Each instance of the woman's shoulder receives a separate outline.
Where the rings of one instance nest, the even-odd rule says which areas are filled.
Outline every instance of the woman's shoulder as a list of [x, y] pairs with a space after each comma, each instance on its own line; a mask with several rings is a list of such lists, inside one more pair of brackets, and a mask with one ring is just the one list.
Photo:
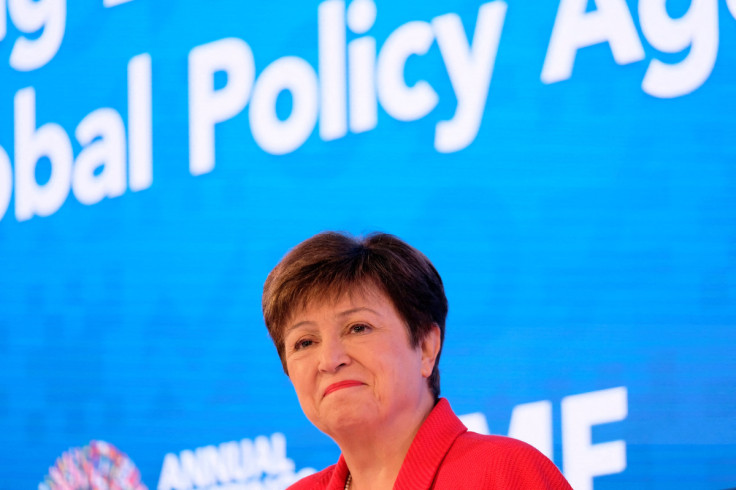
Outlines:
[[497, 450], [539, 453], [541, 455], [538, 450], [529, 444], [514, 438], [498, 435], [485, 435], [470, 431], [467, 431], [458, 436], [456, 443], [466, 447], [466, 449], [481, 450]]
[[479, 477], [494, 484], [485, 488], [537, 488], [566, 489], [570, 488], [553, 462], [534, 447], [522, 441], [508, 437], [496, 435], [483, 435], [468, 431], [459, 436], [450, 449], [443, 463], [443, 473], [464, 474], [475, 473], [474, 477]]
[[305, 477], [288, 487], [288, 490], [313, 490], [326, 489], [336, 468], [336, 465], [332, 465], [311, 475]]
[[503, 460], [514, 460], [523, 459], [536, 460], [540, 458], [544, 460], [549, 461], [544, 455], [535, 448], [527, 443], [514, 438], [498, 435], [484, 435], [469, 431], [459, 435], [449, 452], [454, 453], [458, 456], [468, 456], [472, 455], [481, 456], [485, 455], [492, 456], [495, 461], [499, 458]]

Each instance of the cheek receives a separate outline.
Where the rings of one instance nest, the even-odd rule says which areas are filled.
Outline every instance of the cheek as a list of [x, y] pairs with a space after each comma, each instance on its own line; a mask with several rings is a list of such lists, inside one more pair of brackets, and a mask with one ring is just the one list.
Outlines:
[[406, 350], [392, 351], [389, 357], [383, 359], [382, 366], [382, 370], [387, 382], [398, 389], [405, 390], [409, 387], [413, 386], [417, 380], [424, 379], [422, 375], [422, 364], [421, 359], [414, 351]]
[[296, 392], [298, 397], [301, 398], [308, 389], [309, 380], [301, 366], [297, 363], [290, 363], [287, 365], [289, 374], [289, 378]]
[[309, 418], [314, 408], [314, 401], [312, 396], [312, 392], [309, 388], [304, 381], [292, 379], [292, 384], [294, 388], [300, 406], [305, 414]]
[[310, 407], [316, 403], [315, 394], [318, 390], [316, 377], [310, 371], [303, 369], [304, 366], [297, 365], [290, 377], [290, 380], [294, 389], [300, 404], [305, 412], [309, 411]]
[[405, 384], [416, 375], [419, 376], [417, 364], [413, 358], [407, 357], [407, 352], [388, 351], [378, 359], [374, 359], [373, 365], [376, 378], [378, 383], [388, 385], [388, 387], [396, 387]]

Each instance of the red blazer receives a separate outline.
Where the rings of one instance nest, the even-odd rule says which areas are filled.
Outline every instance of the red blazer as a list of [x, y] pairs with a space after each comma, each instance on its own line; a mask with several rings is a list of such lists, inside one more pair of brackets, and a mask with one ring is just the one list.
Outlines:
[[[573, 490], [553, 463], [536, 449], [525, 443], [508, 437], [482, 435], [468, 431], [452, 410], [446, 399], [440, 399], [420, 428], [408, 451], [394, 486], [395, 490], [456, 489], [485, 489], [522, 490], [526, 489]], [[344, 490], [348, 469], [342, 454], [337, 464], [304, 478], [291, 486], [289, 490]]]

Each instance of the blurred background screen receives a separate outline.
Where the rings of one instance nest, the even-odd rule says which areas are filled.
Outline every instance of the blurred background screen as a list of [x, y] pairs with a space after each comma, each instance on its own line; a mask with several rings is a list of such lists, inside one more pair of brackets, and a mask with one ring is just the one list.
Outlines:
[[60, 482], [83, 482], [86, 467], [128, 489], [281, 489], [302, 476], [336, 462], [340, 450], [305, 419], [263, 324], [259, 296], [267, 273], [292, 246], [322, 230], [342, 230], [359, 235], [377, 230], [396, 234], [428, 255], [443, 276], [450, 305], [442, 364], [442, 393], [473, 430], [522, 438], [552, 458], [577, 490], [630, 488], [717, 489], [736, 486], [736, 4], [735, 0], [424, 1], [342, 0], [280, 2], [109, 0], [0, 0], [0, 488], [62, 488]]

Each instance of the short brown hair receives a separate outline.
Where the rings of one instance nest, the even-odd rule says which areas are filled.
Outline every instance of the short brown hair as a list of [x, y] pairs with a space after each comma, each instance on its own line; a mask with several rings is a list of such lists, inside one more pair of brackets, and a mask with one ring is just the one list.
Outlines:
[[284, 332], [287, 322], [296, 311], [315, 301], [323, 301], [360, 288], [374, 286], [389, 298], [406, 325], [412, 347], [417, 347], [436, 323], [440, 330], [440, 347], [433, 371], [427, 381], [436, 399], [439, 395], [440, 387], [438, 363], [444, 336], [448, 305], [440, 275], [425, 255], [393, 235], [382, 233], [373, 233], [363, 237], [354, 237], [344, 233], [322, 232], [304, 241], [287, 253], [267, 277], [263, 288], [262, 305], [265, 323], [287, 374], [285, 355]]

